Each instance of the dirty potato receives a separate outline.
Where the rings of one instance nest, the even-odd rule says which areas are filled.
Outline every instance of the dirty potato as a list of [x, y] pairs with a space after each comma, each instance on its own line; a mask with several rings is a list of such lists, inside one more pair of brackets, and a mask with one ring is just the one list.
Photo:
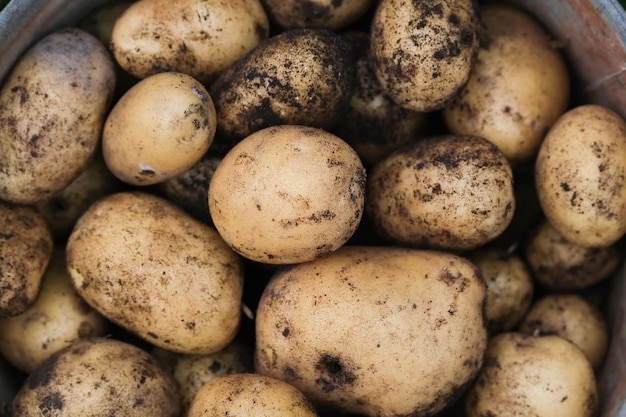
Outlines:
[[371, 0], [310, 0], [306, 1], [294, 0], [262, 0], [264, 5], [271, 20], [281, 27], [286, 29], [299, 28], [323, 28], [333, 30], [338, 30], [343, 28], [356, 20], [368, 11], [375, 1]]

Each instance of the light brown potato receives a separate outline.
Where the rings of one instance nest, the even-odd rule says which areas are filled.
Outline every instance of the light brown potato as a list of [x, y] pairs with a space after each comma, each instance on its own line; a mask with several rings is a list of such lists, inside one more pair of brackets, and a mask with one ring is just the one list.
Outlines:
[[354, 71], [347, 43], [338, 35], [326, 30], [304, 29], [293, 29], [274, 36], [243, 57], [223, 72], [210, 87], [209, 91], [215, 102], [218, 124], [218, 135], [233, 140], [241, 139], [263, 128], [276, 125], [294, 124], [330, 129], [342, 115], [349, 102]]
[[600, 367], [605, 355], [608, 343], [608, 330], [606, 321], [601, 311], [579, 295], [571, 294], [549, 294], [535, 301], [519, 326], [519, 332], [537, 336], [555, 335], [565, 338], [580, 348], [586, 356], [596, 372]]
[[467, 83], [456, 98], [444, 109], [443, 113], [446, 124], [452, 133], [481, 136], [497, 145], [511, 162], [516, 163], [529, 160], [535, 156], [547, 131], [569, 106], [570, 85], [568, 69], [559, 49], [555, 48], [549, 34], [536, 18], [523, 10], [509, 5], [490, 4], [481, 7], [481, 19], [484, 28], [477, 59]]
[[69, 238], [67, 245], [67, 264], [77, 292], [94, 308], [105, 317], [155, 346], [178, 352], [200, 354], [211, 353], [222, 349], [234, 339], [240, 322], [243, 279], [243, 272], [240, 258], [227, 246], [214, 229], [195, 220], [167, 200], [142, 192], [124, 192], [107, 196], [93, 204], [80, 219]]
[[32, 372], [50, 356], [78, 339], [92, 337], [105, 336], [110, 329], [108, 321], [85, 303], [75, 290], [66, 267], [64, 250], [58, 248], [54, 253], [43, 277], [40, 292], [34, 303], [22, 314], [7, 318], [0, 318], [0, 353], [16, 368], [26, 373]]
[[113, 339], [96, 338], [78, 340], [50, 357], [30, 374], [13, 402], [13, 415], [23, 417], [48, 415], [53, 416], [84, 416], [105, 417], [109, 416], [124, 417], [179, 417], [180, 405], [176, 384], [172, 376], [164, 371], [154, 357], [136, 346]]
[[214, 103], [207, 90], [199, 81], [188, 75], [176, 72], [164, 72], [144, 78], [123, 95], [108, 115], [104, 127], [102, 141], [103, 156], [108, 167], [115, 176], [127, 183], [140, 186], [156, 184], [179, 175], [197, 163], [208, 150], [215, 135], [217, 122]]
[[484, 281], [473, 264], [464, 258], [441, 252], [385, 247], [363, 247], [345, 246], [326, 257], [278, 271], [266, 287], [259, 302], [256, 317], [256, 343], [255, 360], [257, 372], [289, 382], [305, 393], [317, 407], [337, 412], [373, 416], [431, 416], [456, 400], [480, 370], [487, 342], [486, 320], [484, 313], [486, 290]]
[[35, 301], [39, 293], [42, 278], [51, 258], [53, 250], [53, 238], [44, 218], [33, 208], [25, 206], [15, 206], [0, 201], [0, 266], [0, 317], [7, 317], [19, 315], [28, 309]]
[[480, 417], [489, 415], [500, 416], [541, 417], [591, 417], [596, 415], [599, 408], [599, 401], [595, 377], [591, 365], [581, 350], [572, 343], [558, 336], [535, 337], [520, 333], [511, 332], [500, 334], [490, 339], [483, 369], [465, 398], [466, 409], [468, 417]]
[[432, 1], [428, 2], [396, 0], [383, 0], [378, 2], [371, 26], [371, 45], [370, 58], [372, 67], [383, 89], [391, 99], [403, 107], [413, 110], [427, 112], [443, 108], [459, 91], [468, 80], [479, 48], [480, 22], [478, 4], [472, 0]]
[[286, 29], [299, 28], [323, 28], [337, 31], [345, 27], [359, 18], [366, 13], [375, 2], [372, 0], [311, 0], [307, 1], [293, 0], [263, 0], [263, 3], [271, 20], [281, 27]]
[[105, 118], [111, 102], [115, 86], [115, 73], [113, 61], [104, 45], [93, 36], [77, 28], [67, 28], [56, 31], [41, 39], [23, 54], [5, 81], [0, 92], [0, 196], [2, 200], [28, 204], [48, 198], [68, 185], [82, 172], [97, 150]]
[[329, 254], [344, 244], [353, 234], [359, 225], [363, 212], [365, 188], [365, 170], [355, 151], [338, 137], [320, 129], [294, 125], [284, 125], [267, 128], [250, 135], [236, 145], [223, 159], [215, 171], [210, 183], [208, 201], [211, 216], [218, 232], [235, 251], [248, 259], [268, 264], [287, 264], [309, 261]]
[[134, 3], [116, 20], [111, 36], [111, 50], [120, 66], [136, 77], [143, 78], [161, 72], [173, 71], [188, 74], [205, 84], [211, 82], [217, 75], [259, 44], [269, 36], [269, 21], [259, 0], [181, 0], [174, 2], [167, 0], [142, 0]]
[[366, 210], [378, 233], [388, 241], [419, 247], [462, 250], [474, 249], [491, 241], [504, 231], [512, 219], [515, 208], [512, 170], [506, 159], [496, 146], [480, 137], [445, 135], [423, 139], [398, 150], [377, 164], [370, 172], [367, 187]]
[[626, 121], [613, 111], [605, 107], [590, 104], [579, 106], [568, 111], [560, 117], [547, 134], [541, 146], [535, 165], [537, 191], [543, 211], [550, 222], [569, 242], [586, 247], [606, 247], [618, 241], [626, 232], [626, 148]]
[[218, 417], [235, 415], [246, 416], [299, 417], [317, 417], [316, 411], [306, 397], [301, 392], [291, 385], [280, 380], [252, 373], [245, 373], [219, 377], [207, 382], [198, 393], [191, 406], [188, 417]]
[[587, 248], [570, 242], [545, 219], [540, 224], [530, 231], [526, 241], [524, 251], [526, 259], [536, 281], [545, 288], [561, 291], [586, 289], [607, 279], [617, 268], [621, 262], [622, 256], [617, 246], [613, 245], [606, 247]]

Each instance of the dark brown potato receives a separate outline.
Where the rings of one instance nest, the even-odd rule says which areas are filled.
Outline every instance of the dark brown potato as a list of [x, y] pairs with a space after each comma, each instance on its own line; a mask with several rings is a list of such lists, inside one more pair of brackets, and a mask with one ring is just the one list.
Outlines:
[[297, 28], [323, 28], [333, 30], [337, 30], [342, 28], [353, 22], [363, 15], [376, 2], [372, 0], [265, 0], [262, 1], [271, 20], [281, 27], [286, 29]]

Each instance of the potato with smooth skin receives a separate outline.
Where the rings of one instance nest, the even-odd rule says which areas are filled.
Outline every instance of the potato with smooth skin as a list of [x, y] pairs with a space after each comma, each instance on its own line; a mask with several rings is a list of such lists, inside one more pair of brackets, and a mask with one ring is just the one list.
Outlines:
[[209, 185], [208, 200], [210, 213], [217, 230], [225, 241], [237, 252], [248, 259], [267, 264], [286, 264], [304, 262], [327, 255], [343, 245], [356, 231], [363, 213], [366, 173], [357, 153], [340, 138], [323, 130], [299, 125], [283, 125], [266, 128], [243, 139], [225, 156], [215, 171]]
[[0, 200], [29, 204], [48, 198], [68, 185], [84, 170], [98, 148], [103, 125], [112, 99], [116, 81], [113, 61], [104, 45], [89, 33], [76, 28], [65, 28], [52, 33], [39, 40], [23, 54], [5, 81], [0, 92], [0, 182]]
[[424, 1], [383, 0], [378, 3], [371, 27], [371, 44], [370, 59], [372, 67], [383, 89], [390, 98], [403, 107], [413, 110], [427, 112], [441, 109], [455, 96], [468, 80], [479, 48], [480, 20], [478, 5], [475, 0], [446, 0]]
[[263, 128], [275, 125], [295, 124], [328, 129], [334, 125], [347, 107], [350, 97], [354, 70], [348, 45], [340, 36], [328, 30], [314, 29], [293, 29], [273, 36], [225, 70], [210, 86], [209, 91], [215, 102], [218, 124], [218, 135], [232, 140], [241, 139]]
[[457, 97], [442, 110], [447, 127], [452, 133], [480, 136], [496, 144], [510, 161], [517, 163], [529, 160], [535, 156], [548, 129], [565, 111], [569, 104], [570, 87], [569, 72], [560, 50], [555, 48], [548, 32], [537, 19], [523, 10], [509, 5], [491, 4], [481, 7], [481, 19], [484, 28], [477, 58], [468, 81]]
[[15, 206], [4, 202], [0, 202], [0, 257], [0, 317], [7, 317], [19, 315], [25, 311], [35, 302], [39, 292], [42, 278], [49, 263], [53, 252], [53, 238], [44, 218], [30, 206]]
[[0, 353], [15, 367], [25, 373], [33, 372], [48, 357], [80, 338], [103, 337], [110, 329], [109, 322], [89, 306], [85, 302], [76, 292], [66, 267], [64, 250], [58, 247], [53, 255], [44, 275], [38, 297], [33, 304], [23, 313], [14, 317], [0, 318]]
[[111, 36], [111, 50], [121, 67], [137, 78], [145, 78], [156, 73], [173, 71], [187, 74], [197, 79], [204, 84], [210, 83], [216, 76], [269, 36], [269, 20], [259, 0], [181, 0], [174, 2], [167, 0], [143, 0], [134, 2], [115, 22]]
[[30, 417], [46, 415], [54, 416], [133, 417], [179, 417], [181, 408], [176, 384], [172, 376], [163, 370], [156, 358], [136, 346], [113, 339], [103, 338], [89, 338], [76, 341], [51, 356], [30, 374], [13, 401], [13, 416]]
[[345, 27], [365, 14], [374, 3], [374, 0], [344, 0], [340, 1], [332, 0], [306, 0], [308, 1], [294, 0], [289, 1], [281, 0], [262, 0], [271, 21], [275, 22], [279, 26], [285, 29], [302, 28], [323, 28], [336, 31]]
[[493, 144], [480, 137], [448, 135], [421, 139], [405, 147], [399, 149], [377, 164], [370, 172], [367, 185], [366, 210], [370, 220], [380, 236], [389, 241], [416, 247], [459, 250], [475, 249], [493, 240], [505, 230], [513, 217], [515, 206], [512, 170], [502, 152]]
[[480, 374], [465, 398], [467, 417], [499, 416], [540, 417], [592, 417], [597, 415], [599, 401], [596, 380], [591, 365], [582, 351], [572, 343], [559, 336], [549, 336], [535, 337], [520, 333], [510, 332], [497, 335], [490, 339], [483, 367]]
[[200, 160], [210, 147], [216, 132], [216, 115], [214, 103], [207, 90], [199, 81], [188, 75], [176, 72], [163, 72], [143, 79], [124, 94], [115, 105], [107, 117], [104, 127], [102, 141], [102, 151], [107, 166], [115, 176], [127, 183], [140, 186], [156, 184], [181, 174]]
[[626, 232], [626, 148], [626, 121], [615, 112], [603, 106], [589, 104], [578, 106], [564, 113], [551, 128], [541, 145], [535, 164], [537, 192], [542, 209], [549, 222], [569, 241], [582, 247], [607, 247], [618, 241]]
[[480, 370], [487, 342], [486, 319], [484, 312], [486, 292], [485, 283], [475, 266], [465, 258], [441, 252], [389, 247], [366, 247], [344, 246], [326, 257], [277, 271], [263, 292], [256, 312], [256, 341], [255, 360], [257, 372], [289, 382], [305, 393], [316, 406], [337, 412], [373, 416], [431, 416], [457, 400]]
[[67, 265], [77, 291], [88, 303], [105, 317], [155, 346], [176, 352], [202, 354], [215, 352], [225, 347], [234, 339], [240, 322], [243, 279], [243, 271], [240, 258], [228, 247], [215, 230], [196, 220], [167, 200], [145, 193], [134, 191], [109, 195], [93, 204], [80, 219], [69, 238], [67, 245]]

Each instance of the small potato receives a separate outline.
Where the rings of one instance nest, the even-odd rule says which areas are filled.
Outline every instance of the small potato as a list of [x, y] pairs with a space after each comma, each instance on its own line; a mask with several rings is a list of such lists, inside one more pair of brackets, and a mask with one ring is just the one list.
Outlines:
[[626, 121], [610, 109], [597, 105], [580, 105], [568, 111], [560, 117], [547, 134], [540, 148], [535, 165], [537, 192], [542, 209], [550, 223], [569, 241], [582, 247], [607, 247], [618, 241], [626, 232]]
[[115, 22], [111, 36], [111, 49], [115, 58], [122, 68], [137, 78], [145, 78], [160, 72], [180, 72], [192, 76], [204, 84], [211, 82], [217, 75], [259, 44], [269, 36], [269, 20], [259, 0], [178, 0], [174, 2], [167, 0], [142, 0], [134, 2]]
[[502, 416], [539, 417], [595, 417], [599, 408], [599, 401], [596, 380], [591, 365], [581, 350], [572, 343], [558, 336], [549, 336], [535, 337], [520, 333], [512, 332], [496, 335], [490, 340], [483, 367], [479, 376], [465, 398], [467, 417]]
[[306, 1], [296, 0], [263, 0], [264, 5], [271, 20], [281, 27], [286, 29], [299, 28], [323, 28], [338, 31], [356, 20], [368, 11], [374, 3], [374, 0], [310, 0]]
[[7, 317], [19, 315], [28, 309], [35, 301], [40, 291], [41, 281], [52, 255], [53, 249], [53, 238], [49, 228], [43, 216], [31, 207], [10, 205], [0, 201], [0, 256], [0, 317]]
[[505, 157], [496, 146], [479, 137], [450, 135], [422, 139], [393, 153], [375, 166], [369, 175], [367, 189], [366, 210], [378, 233], [388, 240], [410, 246], [460, 250], [474, 249], [491, 241], [506, 229], [514, 214], [515, 205], [512, 170]]
[[243, 271], [240, 259], [224, 242], [214, 229], [194, 219], [167, 200], [143, 192], [123, 192], [107, 196], [93, 204], [80, 219], [69, 238], [67, 245], [67, 264], [76, 290], [88, 303], [105, 317], [155, 346], [181, 353], [205, 354], [221, 350], [234, 339], [240, 322], [243, 279]]
[[75, 290], [66, 267], [64, 250], [58, 248], [53, 254], [49, 265], [43, 277], [40, 291], [35, 303], [22, 314], [7, 318], [0, 318], [0, 353], [16, 368], [26, 373], [32, 372], [48, 357], [80, 338], [104, 336], [110, 327], [108, 321], [85, 303]]
[[276, 379], [251, 373], [244, 373], [218, 377], [208, 382], [200, 389], [191, 406], [188, 416], [193, 417], [253, 416], [290, 417], [317, 417], [316, 411], [306, 397], [292, 385]]
[[13, 416], [28, 417], [33, 416], [148, 417], [179, 417], [181, 408], [175, 382], [171, 375], [165, 372], [154, 357], [136, 346], [113, 339], [97, 338], [89, 338], [76, 341], [50, 357], [31, 373], [13, 401]]
[[215, 102], [217, 114], [219, 136], [234, 139], [241, 139], [263, 128], [275, 125], [296, 124], [327, 129], [331, 128], [342, 115], [349, 102], [354, 71], [347, 43], [338, 35], [327, 30], [295, 29], [275, 35], [249, 53], [223, 72], [210, 87], [209, 91]]
[[519, 332], [537, 336], [555, 335], [565, 338], [580, 348], [584, 352], [596, 372], [600, 368], [605, 355], [608, 343], [608, 331], [607, 324], [600, 310], [580, 296], [572, 294], [552, 294], [535, 301], [519, 326]]
[[481, 19], [484, 27], [477, 59], [467, 83], [456, 98], [444, 109], [443, 113], [446, 124], [452, 133], [480, 136], [496, 144], [511, 162], [517, 163], [529, 160], [535, 156], [547, 131], [569, 105], [570, 86], [569, 73], [563, 56], [553, 45], [549, 34], [536, 18], [522, 10], [509, 5], [492, 4], [481, 7]]
[[412, 110], [427, 112], [443, 108], [459, 91], [468, 81], [479, 47], [480, 22], [478, 4], [473, 0], [423, 1], [383, 0], [378, 2], [371, 26], [371, 45], [370, 58], [372, 67], [383, 89], [389, 97], [401, 106]]
[[283, 125], [264, 129], [249, 136], [237, 144], [224, 158], [215, 171], [210, 183], [208, 197], [210, 213], [217, 230], [227, 243], [237, 252], [248, 259], [268, 264], [287, 264], [309, 261], [329, 254], [344, 244], [355, 232], [362, 218], [365, 192], [365, 170], [355, 151], [341, 139], [321, 129], [294, 125]]
[[35, 43], [18, 61], [0, 89], [0, 177], [0, 199], [19, 203], [30, 204], [50, 197], [68, 185], [82, 172], [97, 150], [105, 118], [113, 97], [116, 82], [114, 63], [104, 45], [89, 33], [76, 28], [65, 28], [52, 33]]

